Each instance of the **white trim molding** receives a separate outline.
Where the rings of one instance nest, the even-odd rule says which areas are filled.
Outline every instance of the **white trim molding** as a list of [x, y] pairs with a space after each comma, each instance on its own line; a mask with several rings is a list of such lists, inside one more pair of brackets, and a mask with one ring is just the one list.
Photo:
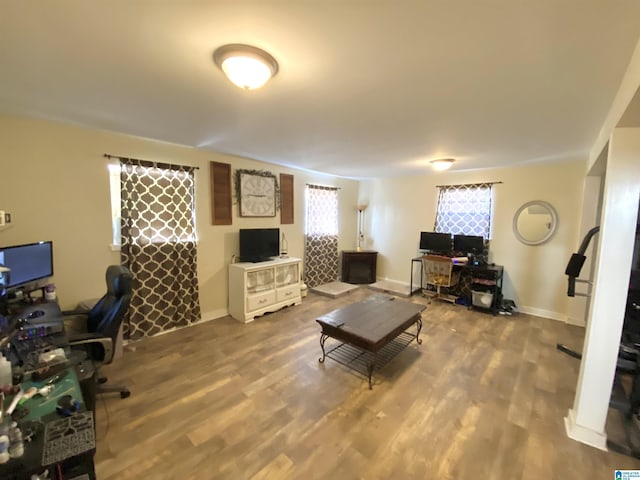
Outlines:
[[602, 450], [607, 451], [607, 437], [605, 432], [598, 432], [577, 424], [575, 420], [575, 413], [573, 409], [569, 409], [567, 416], [564, 419], [567, 436], [572, 439], [599, 449]]

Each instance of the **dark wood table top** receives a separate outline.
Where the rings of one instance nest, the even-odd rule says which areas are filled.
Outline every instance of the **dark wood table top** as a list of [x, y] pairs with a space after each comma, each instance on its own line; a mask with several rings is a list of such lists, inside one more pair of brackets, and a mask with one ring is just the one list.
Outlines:
[[377, 294], [369, 297], [362, 301], [337, 309], [322, 316], [316, 320], [322, 327], [324, 333], [329, 336], [352, 344], [370, 351], [376, 352], [403, 331], [416, 322], [426, 306], [417, 304], [386, 295]]

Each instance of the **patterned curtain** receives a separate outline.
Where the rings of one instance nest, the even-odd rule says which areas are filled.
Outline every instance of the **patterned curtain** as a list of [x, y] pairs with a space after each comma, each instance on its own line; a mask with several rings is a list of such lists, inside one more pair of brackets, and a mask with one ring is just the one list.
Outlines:
[[195, 237], [194, 196], [194, 171], [192, 167], [179, 166], [127, 159], [121, 159], [121, 262], [132, 271], [134, 286], [128, 320], [124, 330], [125, 338], [135, 339], [156, 334], [176, 327], [188, 325], [200, 319], [199, 290], [196, 270], [197, 256]]
[[434, 229], [435, 232], [479, 236], [483, 236], [487, 242], [490, 236], [492, 211], [492, 184], [488, 183], [476, 184], [441, 186], [438, 199], [437, 212]]
[[306, 216], [305, 249], [305, 264], [304, 281], [310, 288], [338, 280], [338, 188], [311, 185], [307, 185], [306, 190], [307, 209]]
[[[488, 255], [492, 213], [492, 190], [493, 184], [489, 183], [460, 185], [440, 186], [434, 232], [479, 236], [484, 237], [484, 246], [483, 253], [476, 258], [487, 262]], [[470, 297], [471, 295], [472, 276], [467, 274], [460, 277], [458, 285], [451, 293], [464, 295]]]

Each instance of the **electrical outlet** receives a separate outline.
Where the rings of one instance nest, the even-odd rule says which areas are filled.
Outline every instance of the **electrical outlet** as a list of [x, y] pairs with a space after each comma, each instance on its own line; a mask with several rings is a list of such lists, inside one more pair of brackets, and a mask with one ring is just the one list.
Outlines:
[[1, 210], [0, 211], [0, 226], [6, 225], [5, 224], [5, 212]]
[[11, 222], [11, 214], [6, 212], [4, 212], [4, 220], [6, 224], [12, 223]]

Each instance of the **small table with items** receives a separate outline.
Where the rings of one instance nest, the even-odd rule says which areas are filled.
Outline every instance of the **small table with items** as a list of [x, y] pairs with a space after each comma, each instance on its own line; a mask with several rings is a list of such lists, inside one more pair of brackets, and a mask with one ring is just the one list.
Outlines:
[[[328, 357], [367, 376], [369, 381], [369, 388], [372, 389], [372, 376], [374, 369], [381, 368], [397, 354], [415, 339], [418, 344], [423, 343], [419, 336], [422, 326], [421, 314], [425, 306], [384, 295], [371, 295], [364, 300], [330, 312], [320, 317], [316, 320], [321, 327], [320, 345], [322, 350], [322, 357], [318, 360], [321, 364]], [[325, 342], [330, 337], [342, 342], [329, 350], [325, 350]], [[418, 329], [415, 334], [407, 331], [414, 323]]]

